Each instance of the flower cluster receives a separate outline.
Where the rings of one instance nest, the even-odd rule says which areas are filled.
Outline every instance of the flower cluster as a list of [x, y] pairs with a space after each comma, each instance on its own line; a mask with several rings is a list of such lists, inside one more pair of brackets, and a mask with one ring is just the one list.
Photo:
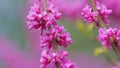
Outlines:
[[56, 25], [56, 23], [57, 25], [56, 20], [58, 20], [61, 18], [61, 14], [62, 13], [58, 12], [58, 8], [56, 7], [52, 4], [47, 8], [47, 11], [44, 11], [42, 7], [41, 9], [41, 6], [38, 4], [34, 4], [34, 6], [32, 6], [30, 10], [28, 15], [27, 16], [27, 21], [28, 29], [34, 29], [32, 28], [36, 29], [40, 28], [41, 31], [51, 27], [52, 26]]
[[97, 23], [98, 22], [98, 18], [96, 17], [100, 16], [101, 18], [105, 23], [106, 24], [108, 24], [109, 20], [107, 19], [108, 17], [108, 15], [112, 13], [112, 10], [107, 9], [105, 5], [100, 3], [97, 1], [96, 4], [96, 11], [93, 11], [92, 7], [90, 5], [86, 5], [86, 7], [82, 9], [81, 14], [85, 20], [89, 23], [93, 22]]
[[102, 28], [99, 29], [99, 34], [98, 39], [103, 43], [101, 44], [106, 46], [106, 47], [111, 49], [112, 48], [112, 44], [115, 42], [116, 42], [118, 47], [120, 47], [120, 29], [116, 28], [110, 28], [108, 29]]
[[93, 10], [91, 6], [87, 5], [86, 5], [84, 9], [83, 7], [81, 14], [84, 18], [86, 21], [91, 23], [92, 22], [97, 22], [98, 21], [97, 16], [98, 16], [98, 12], [94, 11]]
[[[68, 57], [68, 52], [67, 52], [63, 50], [58, 52], [54, 52], [52, 53], [48, 50], [44, 50], [41, 55], [42, 55], [41, 60], [40, 58], [41, 68], [46, 68], [47, 65], [51, 63], [53, 64], [55, 64], [59, 62], [60, 64], [60, 68], [77, 68], [76, 65], [69, 60], [66, 59], [67, 55]], [[55, 67], [56, 68], [56, 66], [54, 65]]]
[[108, 17], [112, 12], [112, 10], [108, 9], [107, 8], [104, 4], [100, 4], [99, 2], [96, 2], [96, 7], [99, 14], [102, 19], [105, 23], [106, 24], [110, 23], [109, 22]]
[[[52, 4], [50, 6], [43, 9], [39, 4], [34, 4], [34, 6], [32, 6], [30, 10], [28, 16], [27, 14], [27, 19], [28, 29], [39, 29], [40, 31], [40, 46], [42, 50], [41, 55], [40, 64], [40, 68], [45, 68], [51, 63], [52, 63], [54, 67], [55, 66], [54, 68], [58, 68], [57, 67], [58, 66], [61, 68], [77, 68], [77, 66], [69, 60], [67, 60], [68, 52], [67, 52], [63, 50], [62, 51], [58, 49], [60, 45], [61, 46], [66, 47], [70, 44], [72, 44], [72, 39], [70, 37], [70, 33], [66, 32], [64, 28], [64, 26], [59, 26], [57, 23], [57, 19], [58, 21], [61, 17], [61, 13], [59, 12], [57, 7]], [[56, 65], [57, 62], [58, 65]], [[45, 9], [47, 10], [44, 10]]]
[[116, 63], [118, 64], [112, 68], [120, 68], [120, 63]]
[[44, 33], [41, 37], [41, 47], [46, 47], [50, 49], [55, 47], [54, 46], [53, 42], [55, 42], [60, 46], [68, 47], [67, 46], [69, 45], [67, 44], [72, 44], [72, 39], [70, 37], [70, 33], [66, 32], [64, 32], [64, 27], [62, 26], [58, 26], [56, 25], [52, 30], [51, 28], [48, 32], [47, 31], [45, 35]]

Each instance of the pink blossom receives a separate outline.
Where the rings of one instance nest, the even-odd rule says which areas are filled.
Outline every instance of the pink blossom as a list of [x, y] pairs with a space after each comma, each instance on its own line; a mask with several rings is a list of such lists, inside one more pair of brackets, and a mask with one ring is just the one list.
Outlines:
[[47, 11], [53, 14], [55, 18], [56, 19], [60, 19], [62, 14], [59, 12], [57, 7], [52, 4], [48, 7]]
[[28, 29], [36, 28], [34, 29], [36, 29], [40, 27], [40, 23], [37, 22], [39, 22], [38, 15], [39, 14], [41, 9], [39, 5], [40, 4], [34, 4], [31, 8], [28, 15], [27, 16], [28, 22], [27, 20]]
[[96, 9], [98, 10], [94, 11], [93, 12], [93, 8], [91, 6], [87, 5], [86, 5], [84, 9], [83, 7], [81, 14], [85, 20], [89, 23], [94, 22], [98, 25], [99, 25], [98, 22], [97, 16], [100, 16], [104, 23], [107, 24], [109, 23], [108, 17], [112, 12], [112, 10], [108, 9], [107, 8], [104, 4], [100, 3], [97, 1], [96, 2]]
[[37, 29], [40, 28], [40, 30], [44, 30], [44, 29], [48, 28], [57, 24], [56, 21], [57, 19], [58, 21], [61, 17], [61, 13], [58, 11], [57, 7], [52, 4], [47, 8], [47, 12], [42, 10], [44, 9], [38, 4], [34, 4], [31, 8], [28, 15], [27, 16], [28, 21], [27, 19], [28, 30], [29, 29], [33, 29], [33, 28]]
[[112, 10], [108, 9], [107, 8], [104, 4], [100, 3], [97, 1], [96, 3], [96, 7], [98, 12], [100, 16], [104, 22], [104, 23], [108, 24], [109, 22], [108, 17], [112, 12]]
[[99, 20], [97, 19], [98, 13], [93, 11], [92, 7], [91, 7], [88, 5], [86, 5], [84, 9], [83, 7], [81, 14], [86, 21], [90, 23], [93, 22], [97, 22]]
[[[40, 61], [40, 65], [41, 63], [40, 68], [46, 68], [48, 64], [49, 65], [51, 63], [55, 64], [54, 65], [58, 62], [60, 63], [60, 67], [63, 68], [77, 68], [75, 64], [76, 63], [71, 62], [71, 61], [66, 59], [67, 55], [68, 57], [68, 52], [67, 52], [63, 50], [58, 52], [54, 52], [52, 53], [48, 50], [44, 50], [41, 55], [42, 55]], [[56, 68], [56, 67], [55, 66], [55, 68]]]
[[41, 47], [46, 47], [50, 49], [51, 48], [55, 48], [52, 46], [54, 46], [53, 42], [55, 41], [59, 46], [63, 46], [66, 47], [69, 45], [67, 44], [72, 44], [72, 39], [70, 37], [70, 33], [64, 31], [64, 27], [63, 26], [59, 27], [61, 26], [56, 26], [51, 30], [47, 31], [46, 34], [42, 35], [41, 36]]
[[44, 50], [41, 54], [40, 64], [40, 68], [46, 68], [47, 65], [51, 62], [52, 58], [52, 56], [48, 50]]
[[75, 63], [72, 62], [68, 60], [67, 62], [62, 65], [62, 68], [78, 68]]
[[[105, 29], [105, 28], [102, 29], [102, 28], [99, 29], [99, 36], [98, 36], [98, 39], [102, 42], [102, 45], [106, 46], [107, 48], [112, 48], [113, 41], [116, 42], [118, 47], [120, 47], [120, 29], [117, 28], [109, 28], [109, 29]], [[114, 40], [112, 41], [112, 40]]]

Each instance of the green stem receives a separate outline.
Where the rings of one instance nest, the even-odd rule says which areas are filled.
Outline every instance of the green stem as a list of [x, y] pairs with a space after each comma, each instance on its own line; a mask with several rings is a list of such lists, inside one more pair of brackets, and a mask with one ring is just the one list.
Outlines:
[[108, 53], [104, 52], [103, 54], [105, 58], [106, 58], [108, 62], [112, 64], [113, 66], [116, 65], [116, 62], [114, 58], [107, 52]]
[[93, 11], [94, 11], [98, 10], [96, 8], [96, 4], [95, 6], [94, 0], [89, 0], [91, 7], [92, 5]]
[[46, 0], [43, 0], [44, 8], [44, 9], [47, 13], [47, 4]]
[[[113, 67], [116, 63], [116, 60], [110, 55], [108, 51], [106, 53], [104, 50], [103, 54], [107, 61], [113, 65]], [[99, 45], [96, 43], [98, 41], [94, 42], [97, 44], [95, 45]]]
[[113, 43], [112, 47], [115, 53], [119, 60], [120, 62], [120, 50], [119, 50], [117, 45], [115, 44], [117, 43]]
[[112, 47], [115, 53], [119, 60], [120, 62], [120, 51], [118, 47], [118, 43], [117, 42], [114, 38], [110, 37], [110, 41], [112, 42]]

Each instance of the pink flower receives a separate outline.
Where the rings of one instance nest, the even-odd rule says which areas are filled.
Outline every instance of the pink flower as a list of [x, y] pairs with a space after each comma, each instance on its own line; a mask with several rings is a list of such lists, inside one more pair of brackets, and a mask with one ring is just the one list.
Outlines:
[[97, 0], [96, 5], [96, 7], [98, 12], [105, 24], [108, 24], [109, 22], [108, 17], [112, 12], [112, 10], [108, 9], [107, 8], [104, 4], [100, 4]]
[[39, 5], [40, 4], [34, 4], [31, 8], [28, 15], [27, 16], [28, 22], [27, 20], [28, 29], [32, 29], [35, 28], [36, 29], [40, 27], [40, 25], [38, 15], [39, 14], [41, 9]]
[[45, 33], [47, 34], [41, 35], [40, 42], [40, 44], [41, 42], [40, 47], [44, 48], [45, 47], [49, 49], [53, 48], [54, 44], [53, 46], [53, 36], [51, 32], [50, 30], [49, 32]]
[[116, 63], [118, 64], [112, 68], [120, 68], [120, 63]]
[[69, 45], [67, 44], [72, 44], [72, 39], [70, 38], [70, 34], [69, 33], [64, 31], [64, 27], [63, 26], [59, 27], [60, 26], [56, 26], [51, 30], [47, 31], [46, 34], [42, 35], [41, 36], [41, 47], [46, 47], [50, 49], [51, 48], [55, 48], [52, 46], [54, 46], [53, 42], [55, 41], [57, 44], [57, 45], [66, 47]]
[[109, 22], [108, 17], [112, 12], [112, 10], [108, 9], [107, 8], [104, 4], [102, 4], [97, 1], [96, 4], [96, 9], [98, 10], [94, 11], [93, 12], [93, 8], [91, 6], [87, 5], [86, 5], [84, 9], [83, 7], [81, 14], [85, 20], [89, 23], [94, 22], [97, 24], [95, 25], [99, 25], [98, 22], [97, 16], [100, 16], [102, 20], [103, 20], [105, 24], [108, 24]]
[[57, 19], [61, 19], [61, 15], [62, 15], [58, 10], [58, 8], [52, 4], [48, 7], [47, 11], [53, 14], [56, 20]]
[[27, 19], [28, 30], [29, 29], [34, 29], [32, 28], [38, 29], [39, 27], [42, 32], [43, 30], [48, 28], [57, 24], [56, 21], [57, 19], [58, 21], [61, 17], [61, 13], [58, 11], [57, 7], [52, 4], [47, 8], [47, 12], [45, 11], [43, 11], [43, 10], [39, 4], [34, 4], [31, 8], [28, 15], [27, 16], [28, 21]]
[[113, 41], [114, 42], [116, 42], [118, 47], [120, 47], [120, 29], [116, 28], [112, 28], [106, 29], [102, 28], [104, 29], [100, 28], [99, 30], [99, 34], [98, 38], [102, 43], [102, 45], [106, 46], [108, 48], [112, 48]]
[[62, 68], [78, 68], [75, 63], [72, 62], [68, 60], [67, 62], [62, 65]]
[[[60, 63], [60, 67], [63, 68], [77, 68], [75, 64], [76, 63], [71, 62], [71, 61], [66, 59], [67, 55], [68, 57], [68, 52], [67, 52], [63, 50], [62, 50], [58, 52], [54, 52], [52, 53], [48, 50], [44, 50], [41, 55], [42, 55], [40, 61], [40, 65], [41, 63], [40, 68], [46, 68], [48, 64], [49, 65], [51, 63], [53, 63], [55, 65], [57, 62]], [[55, 68], [56, 68], [56, 67], [55, 66]]]
[[48, 50], [44, 50], [41, 54], [40, 64], [40, 68], [46, 68], [47, 65], [51, 62], [52, 58], [52, 56]]
[[83, 7], [81, 14], [86, 21], [90, 23], [93, 22], [97, 22], [98, 21], [97, 16], [98, 16], [98, 12], [93, 12], [92, 7], [91, 7], [88, 5], [86, 5], [84, 9]]

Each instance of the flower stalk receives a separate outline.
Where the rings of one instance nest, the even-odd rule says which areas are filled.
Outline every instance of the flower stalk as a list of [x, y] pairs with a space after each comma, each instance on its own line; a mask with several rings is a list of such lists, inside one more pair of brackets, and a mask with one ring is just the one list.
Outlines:
[[119, 60], [120, 62], [120, 52], [118, 48], [114, 43], [112, 46], [112, 47], [115, 53]]
[[115, 53], [118, 58], [119, 62], [120, 60], [120, 50], [118, 48], [117, 42], [116, 41], [111, 39], [111, 40], [113, 43], [112, 42], [112, 47]]
[[107, 52], [103, 51], [103, 54], [107, 61], [113, 65], [113, 67], [116, 63], [115, 59]]
[[46, 0], [43, 0], [44, 8], [44, 9], [47, 13], [47, 4]]

